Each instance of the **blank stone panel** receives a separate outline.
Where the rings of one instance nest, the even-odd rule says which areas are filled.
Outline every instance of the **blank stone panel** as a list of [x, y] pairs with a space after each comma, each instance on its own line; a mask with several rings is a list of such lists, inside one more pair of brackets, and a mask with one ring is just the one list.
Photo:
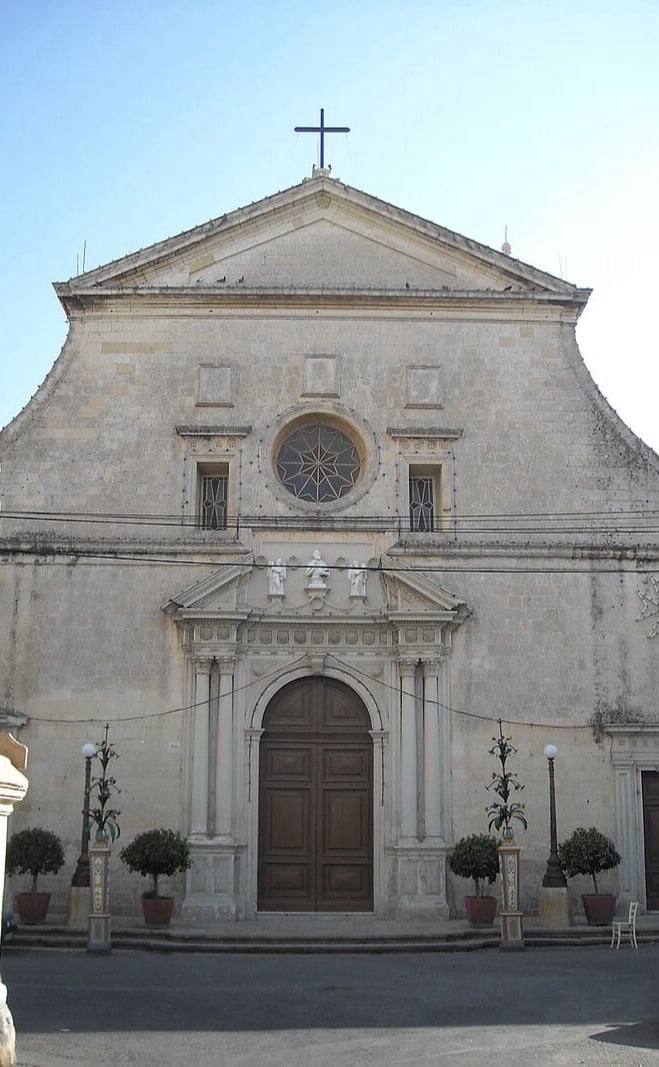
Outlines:
[[214, 888], [216, 893], [229, 893], [231, 888], [232, 863], [231, 859], [224, 857], [219, 857], [215, 860], [214, 869]]
[[233, 367], [224, 365], [203, 365], [199, 367], [198, 388], [198, 406], [233, 406], [234, 401], [233, 394]]
[[338, 397], [340, 393], [340, 364], [338, 355], [309, 355], [305, 357], [303, 395], [312, 396], [329, 396]]
[[431, 408], [442, 408], [443, 402], [441, 384], [441, 369], [436, 366], [407, 366], [407, 390], [406, 407]]
[[440, 863], [436, 861], [425, 862], [425, 883], [427, 893], [433, 895], [440, 895], [442, 887], [442, 877], [443, 871]]

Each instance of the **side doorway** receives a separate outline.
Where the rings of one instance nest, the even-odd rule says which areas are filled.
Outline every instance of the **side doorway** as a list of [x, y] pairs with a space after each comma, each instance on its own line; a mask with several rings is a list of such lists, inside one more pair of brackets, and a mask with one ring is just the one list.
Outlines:
[[373, 750], [368, 712], [360, 699], [348, 686], [336, 680], [313, 676], [298, 680], [283, 688], [271, 701], [265, 713], [260, 748], [258, 892], [259, 911], [371, 911], [373, 907]]
[[647, 909], [651, 911], [659, 911], [659, 771], [642, 771], [642, 778], [643, 816], [645, 852], [645, 874]]

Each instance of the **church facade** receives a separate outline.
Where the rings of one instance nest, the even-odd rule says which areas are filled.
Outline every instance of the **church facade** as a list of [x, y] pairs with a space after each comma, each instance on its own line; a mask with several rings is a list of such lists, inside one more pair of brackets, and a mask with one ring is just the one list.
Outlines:
[[[522, 834], [522, 904], [533, 913], [549, 847], [546, 744], [556, 743], [559, 838], [578, 825], [595, 825], [614, 839], [624, 862], [608, 879], [620, 896], [659, 910], [659, 740], [657, 646], [653, 639], [659, 569], [659, 459], [616, 417], [591, 380], [577, 349], [575, 329], [589, 292], [343, 184], [319, 169], [303, 183], [55, 287], [71, 326], [62, 353], [36, 396], [0, 435], [0, 703], [3, 725], [30, 747], [30, 790], [14, 822], [59, 830], [72, 868], [79, 848], [82, 743], [100, 739], [105, 722], [118, 754], [122, 840], [155, 825], [181, 830], [190, 842], [193, 866], [177, 885], [180, 911], [190, 922], [248, 918], [262, 912], [359, 912], [401, 918], [460, 915], [466, 885], [449, 874], [446, 856], [459, 836], [486, 831], [498, 720], [512, 740], [529, 830]], [[113, 907], [136, 910], [137, 883], [114, 861]], [[52, 884], [64, 911], [65, 886]]]

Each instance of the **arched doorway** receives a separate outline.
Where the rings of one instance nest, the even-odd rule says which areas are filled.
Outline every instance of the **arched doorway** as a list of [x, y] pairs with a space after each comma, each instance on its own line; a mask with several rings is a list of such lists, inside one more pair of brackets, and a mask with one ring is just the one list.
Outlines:
[[360, 699], [347, 685], [332, 679], [311, 676], [289, 684], [277, 693], [265, 711], [260, 749], [258, 893], [258, 909], [269, 911], [370, 911], [373, 907], [373, 750], [368, 712]]

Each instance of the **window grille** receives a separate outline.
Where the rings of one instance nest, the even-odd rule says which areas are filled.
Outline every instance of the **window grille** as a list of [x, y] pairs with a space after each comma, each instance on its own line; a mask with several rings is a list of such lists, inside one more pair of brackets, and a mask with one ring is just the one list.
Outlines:
[[434, 480], [432, 476], [410, 475], [409, 484], [410, 516], [410, 530], [418, 532], [431, 532], [434, 528]]
[[202, 528], [216, 530], [227, 528], [227, 495], [228, 479], [226, 475], [203, 475], [201, 481], [201, 522]]

